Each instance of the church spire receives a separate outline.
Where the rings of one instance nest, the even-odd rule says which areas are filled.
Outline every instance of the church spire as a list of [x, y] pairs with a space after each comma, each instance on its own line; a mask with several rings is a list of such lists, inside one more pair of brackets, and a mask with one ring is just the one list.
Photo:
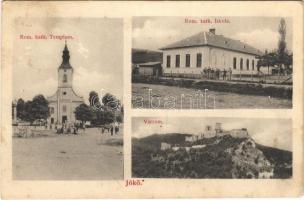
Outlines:
[[66, 39], [65, 41], [65, 46], [63, 51], [62, 60], [62, 65], [61, 63], [60, 68], [72, 68], [69, 62], [70, 57], [69, 52], [67, 45]]
[[62, 62], [65, 64], [69, 63], [69, 61], [70, 57], [69, 52], [66, 41], [65, 42], [65, 46], [63, 51], [62, 60], [63, 58]]

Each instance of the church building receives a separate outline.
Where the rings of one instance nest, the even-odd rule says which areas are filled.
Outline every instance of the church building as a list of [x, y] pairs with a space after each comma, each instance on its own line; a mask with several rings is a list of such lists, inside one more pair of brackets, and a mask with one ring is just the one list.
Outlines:
[[50, 113], [49, 122], [52, 124], [57, 123], [61, 124], [69, 122], [73, 123], [76, 121], [74, 112], [76, 107], [85, 102], [82, 96], [77, 95], [73, 89], [73, 69], [69, 61], [70, 57], [68, 48], [66, 43], [65, 45], [62, 57], [62, 63], [58, 69], [58, 88], [55, 94], [47, 98], [49, 105]]

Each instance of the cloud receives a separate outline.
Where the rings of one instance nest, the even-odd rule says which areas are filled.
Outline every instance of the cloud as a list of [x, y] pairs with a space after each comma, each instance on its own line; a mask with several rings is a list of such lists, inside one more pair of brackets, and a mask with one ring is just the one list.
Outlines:
[[[50, 77], [44, 81], [42, 81], [38, 84], [35, 84], [27, 85], [27, 87], [19, 87], [16, 89], [15, 90], [15, 97], [20, 98], [22, 97], [25, 100], [30, 100], [36, 95], [41, 94], [42, 94], [46, 97], [53, 95], [56, 92], [57, 88], [57, 80], [54, 80], [56, 79]], [[21, 85], [24, 85], [28, 82], [29, 79], [26, 76], [24, 80], [23, 79]], [[35, 91], [35, 95], [30, 92]]]
[[[184, 117], [180, 118], [133, 118], [132, 123], [132, 137], [145, 137], [152, 134], [156, 133], [160, 134], [173, 133], [185, 133], [196, 134], [200, 133], [204, 131], [206, 125], [210, 125], [214, 127], [215, 122], [221, 122], [224, 130], [238, 129], [243, 128], [247, 128], [251, 137], [258, 143], [264, 145], [288, 150], [292, 150], [292, 141], [291, 124], [291, 120], [283, 119], [254, 119], [226, 118], [187, 118]], [[146, 119], [160, 120], [164, 123], [160, 126], [160, 124], [145, 124], [144, 121]]]
[[[89, 92], [94, 90], [95, 91], [100, 95], [104, 95], [105, 93], [109, 92], [116, 96], [117, 98], [121, 99], [122, 97], [121, 90], [117, 87], [113, 87], [113, 77], [112, 75], [107, 73], [101, 74], [100, 72], [80, 66], [74, 69], [74, 80], [73, 82], [76, 93], [84, 97], [84, 99], [88, 104], [88, 100]], [[117, 81], [116, 79], [116, 83], [117, 85]]]
[[132, 38], [133, 36], [134, 47], [142, 46], [142, 44], [144, 44], [152, 49], [157, 49], [163, 45], [167, 40], [171, 38], [171, 40], [179, 36], [180, 32], [176, 29], [168, 27], [168, 23], [161, 20], [145, 20], [143, 27], [134, 28]]
[[278, 42], [279, 38], [279, 33], [276, 31], [275, 31], [268, 29], [257, 29], [250, 32], [239, 32], [232, 38], [239, 40], [248, 44], [254, 47], [259, 47], [261, 51], [264, 51], [265, 49], [270, 50], [276, 49], [277, 47]]
[[133, 37], [136, 38], [140, 37], [155, 38], [159, 38], [172, 37], [178, 35], [179, 32], [178, 31], [174, 29], [170, 29], [170, 28], [166, 30], [163, 27], [162, 29], [162, 24], [160, 24], [158, 20], [147, 20], [142, 28], [135, 28], [133, 33]]
[[254, 131], [252, 136], [253, 138], [257, 143], [265, 145], [283, 149], [291, 150], [292, 148], [292, 138], [291, 127], [291, 123], [286, 123], [286, 121], [279, 124], [285, 124], [280, 126], [276, 124], [268, 124], [264, 129], [260, 128], [260, 129]]
[[85, 58], [88, 58], [89, 54], [89, 50], [83, 46], [83, 45], [80, 41], [78, 44], [78, 49], [77, 50], [80, 54], [81, 55]]
[[[231, 23], [224, 24], [222, 23], [215, 24], [215, 23], [204, 24], [198, 23], [185, 23], [183, 17], [148, 17], [144, 18], [140, 17], [133, 23], [133, 48], [157, 49], [203, 31], [209, 31], [210, 28], [215, 28], [217, 33], [233, 39], [240, 40], [249, 44], [252, 46], [257, 48], [262, 51], [266, 49], [271, 50], [277, 48], [279, 34], [277, 28], [280, 18], [250, 17], [251, 18], [241, 17], [229, 17]], [[292, 32], [291, 21], [287, 20], [287, 33], [286, 35], [287, 49], [292, 50]], [[207, 18], [212, 20], [217, 17], [191, 17], [194, 19], [203, 19]]]
[[[74, 79], [73, 84], [75, 91], [87, 101], [89, 92], [93, 90], [100, 92], [102, 88], [106, 92], [111, 93], [121, 99], [123, 95], [122, 79], [123, 63], [123, 20], [119, 19], [59, 19], [51, 19], [52, 22], [46, 23], [43, 19], [30, 18], [23, 21], [30, 23], [32, 27], [26, 27], [20, 23], [16, 27], [16, 37], [18, 37], [18, 33], [35, 34], [40, 33], [45, 34], [64, 35], [71, 35], [75, 38], [67, 43], [70, 53], [70, 62], [74, 70]], [[13, 94], [14, 98], [31, 99], [39, 93], [45, 94], [47, 96], [51, 95], [56, 92], [58, 81], [58, 68], [62, 61], [62, 53], [64, 46], [64, 40], [18, 40], [14, 43], [13, 84]]]

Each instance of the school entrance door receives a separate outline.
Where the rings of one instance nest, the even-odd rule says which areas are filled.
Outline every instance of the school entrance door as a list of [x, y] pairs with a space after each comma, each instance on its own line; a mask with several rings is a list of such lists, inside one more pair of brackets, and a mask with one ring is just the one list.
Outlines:
[[67, 119], [67, 116], [62, 116], [62, 123], [66, 123]]

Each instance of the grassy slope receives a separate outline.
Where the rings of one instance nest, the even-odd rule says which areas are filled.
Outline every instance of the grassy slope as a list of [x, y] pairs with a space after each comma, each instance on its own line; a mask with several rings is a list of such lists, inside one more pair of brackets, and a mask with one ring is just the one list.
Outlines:
[[[271, 147], [264, 146], [259, 144], [257, 144], [257, 148], [261, 150], [267, 159], [275, 166], [274, 169], [274, 178], [288, 178], [292, 176], [292, 167], [291, 169], [292, 163], [292, 152], [275, 148]], [[290, 166], [291, 167], [286, 167], [286, 166]]]

